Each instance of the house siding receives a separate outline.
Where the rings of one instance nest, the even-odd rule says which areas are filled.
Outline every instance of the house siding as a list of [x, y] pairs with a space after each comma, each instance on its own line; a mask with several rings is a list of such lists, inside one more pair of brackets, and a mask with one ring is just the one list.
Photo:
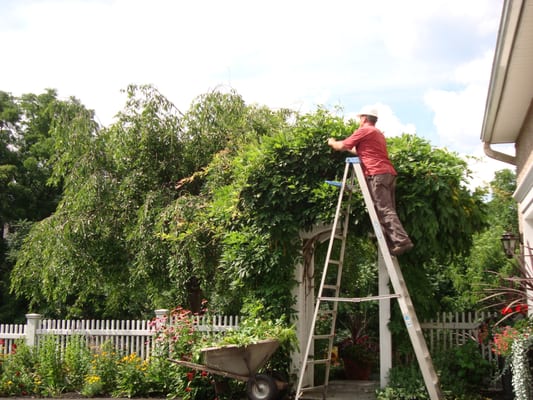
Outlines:
[[533, 102], [530, 106], [524, 125], [516, 142], [517, 173], [517, 183], [519, 184], [524, 178], [526, 173], [531, 167], [533, 163]]

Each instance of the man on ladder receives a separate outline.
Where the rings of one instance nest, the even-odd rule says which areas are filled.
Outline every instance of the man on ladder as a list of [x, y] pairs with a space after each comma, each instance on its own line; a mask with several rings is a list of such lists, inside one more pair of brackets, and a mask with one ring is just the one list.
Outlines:
[[[392, 298], [396, 298], [431, 400], [443, 400], [438, 377], [432, 362], [422, 330], [396, 257], [411, 249], [413, 245], [396, 214], [394, 197], [396, 171], [389, 160], [384, 135], [374, 126], [378, 116], [376, 110], [363, 110], [359, 115], [362, 125], [347, 139], [340, 141], [329, 139], [328, 143], [334, 150], [355, 152], [359, 157], [348, 157], [346, 161], [342, 182], [326, 182], [340, 187], [339, 197], [322, 275], [316, 298], [314, 314], [310, 324], [308, 337], [302, 359], [302, 365], [296, 390], [296, 400], [307, 398], [316, 398], [314, 391], [319, 389], [322, 393], [322, 399], [326, 399], [338, 306], [339, 302], [379, 301]], [[362, 298], [352, 298], [340, 297], [340, 291], [350, 209], [350, 200], [354, 189], [349, 189], [345, 198], [345, 187], [351, 188], [357, 180], [376, 235], [378, 246], [394, 295], [367, 296]], [[304, 379], [308, 366], [325, 365], [325, 379], [322, 385], [314, 386], [304, 385]], [[326, 358], [319, 356], [315, 358], [312, 349], [317, 340], [327, 344]], [[316, 323], [319, 318], [323, 321], [329, 321], [329, 329], [316, 331]], [[333, 255], [333, 246], [336, 241], [340, 245], [338, 254]], [[346, 199], [346, 208], [342, 205]], [[344, 221], [340, 223], [341, 215]]]
[[373, 202], [387, 241], [388, 246], [392, 255], [396, 256], [412, 249], [413, 245], [396, 212], [395, 197], [395, 183], [397, 174], [388, 156], [386, 141], [383, 133], [375, 127], [378, 117], [377, 110], [368, 107], [362, 109], [358, 116], [360, 120], [360, 127], [348, 138], [338, 141], [332, 138], [328, 139], [328, 145], [335, 151], [348, 151], [360, 157], [362, 167]]

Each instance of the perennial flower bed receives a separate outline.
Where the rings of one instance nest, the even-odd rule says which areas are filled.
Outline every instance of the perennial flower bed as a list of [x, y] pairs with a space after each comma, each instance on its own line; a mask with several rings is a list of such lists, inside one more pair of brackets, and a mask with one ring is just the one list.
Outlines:
[[58, 352], [58, 338], [52, 335], [42, 338], [38, 346], [31, 348], [22, 341], [18, 342], [10, 354], [0, 359], [0, 397], [21, 396], [55, 397], [67, 392], [74, 392], [87, 397], [107, 396], [120, 397], [163, 396], [161, 397], [188, 399], [227, 399], [236, 398], [243, 390], [243, 385], [238, 382], [228, 382], [228, 393], [217, 393], [214, 384], [218, 378], [204, 371], [194, 371], [170, 362], [170, 358], [186, 359], [197, 362], [201, 348], [220, 344], [235, 343], [247, 343], [263, 339], [275, 337], [284, 341], [295, 341], [294, 329], [285, 325], [282, 320], [270, 321], [263, 321], [254, 316], [241, 322], [241, 328], [221, 337], [213, 333], [207, 334], [201, 333], [194, 329], [192, 314], [183, 308], [176, 308], [170, 316], [152, 320], [152, 326], [154, 333], [154, 346], [151, 356], [145, 361], [136, 354], [118, 354], [108, 342], [96, 349], [90, 349], [84, 336], [70, 336], [62, 352]]
[[[516, 400], [531, 400], [533, 397], [533, 383], [531, 367], [532, 367], [531, 361], [533, 350], [533, 318], [524, 317], [518, 320], [511, 325], [507, 325], [499, 329], [493, 336], [493, 351], [500, 356], [505, 358], [505, 368], [510, 368], [512, 373], [512, 385]], [[518, 305], [513, 308], [507, 307], [502, 310], [502, 314], [507, 315], [513, 313], [517, 315], [524, 315], [527, 311], [527, 305]]]

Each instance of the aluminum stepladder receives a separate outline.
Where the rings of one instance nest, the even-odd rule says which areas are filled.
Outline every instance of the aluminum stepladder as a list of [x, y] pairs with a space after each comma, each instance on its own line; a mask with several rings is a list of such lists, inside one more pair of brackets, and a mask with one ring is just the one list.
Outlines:
[[[322, 391], [321, 398], [326, 399], [330, 371], [336, 320], [339, 302], [347, 302], [356, 303], [364, 301], [374, 301], [389, 298], [397, 298], [404, 321], [420, 367], [427, 390], [431, 400], [440, 400], [444, 398], [441, 392], [438, 378], [420, 325], [405, 282], [399, 266], [397, 258], [391, 255], [369, 191], [365, 177], [358, 157], [347, 157], [342, 182], [327, 182], [340, 187], [340, 191], [320, 285], [316, 300], [314, 313], [300, 370], [295, 400], [304, 399], [317, 399], [316, 395], [317, 391]], [[340, 292], [350, 210], [350, 201], [355, 187], [356, 179], [363, 194], [365, 205], [369, 214], [380, 251], [384, 261], [394, 293], [390, 295], [349, 298], [339, 298]], [[310, 387], [303, 387], [305, 372], [308, 366], [325, 364], [325, 376], [323, 385]], [[327, 341], [327, 352], [325, 358], [317, 358], [311, 357], [311, 348], [317, 340]], [[330, 318], [331, 324], [329, 332], [325, 334], [315, 334], [317, 319], [323, 317]], [[328, 272], [329, 268], [337, 268], [336, 281], [332, 284], [327, 281], [332, 279]], [[332, 260], [333, 248], [336, 242], [340, 242], [340, 247], [336, 253], [339, 257]], [[306, 393], [312, 393], [310, 397], [306, 397]], [[342, 225], [338, 226], [342, 217]]]

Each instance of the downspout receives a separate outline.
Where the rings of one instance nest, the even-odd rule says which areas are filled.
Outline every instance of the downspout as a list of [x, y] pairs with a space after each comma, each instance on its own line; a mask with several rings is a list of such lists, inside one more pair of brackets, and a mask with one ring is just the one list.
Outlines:
[[487, 156], [494, 159], [516, 166], [516, 156], [512, 156], [495, 150], [490, 147], [490, 143], [488, 142], [483, 142], [484, 146], [484, 151]]

